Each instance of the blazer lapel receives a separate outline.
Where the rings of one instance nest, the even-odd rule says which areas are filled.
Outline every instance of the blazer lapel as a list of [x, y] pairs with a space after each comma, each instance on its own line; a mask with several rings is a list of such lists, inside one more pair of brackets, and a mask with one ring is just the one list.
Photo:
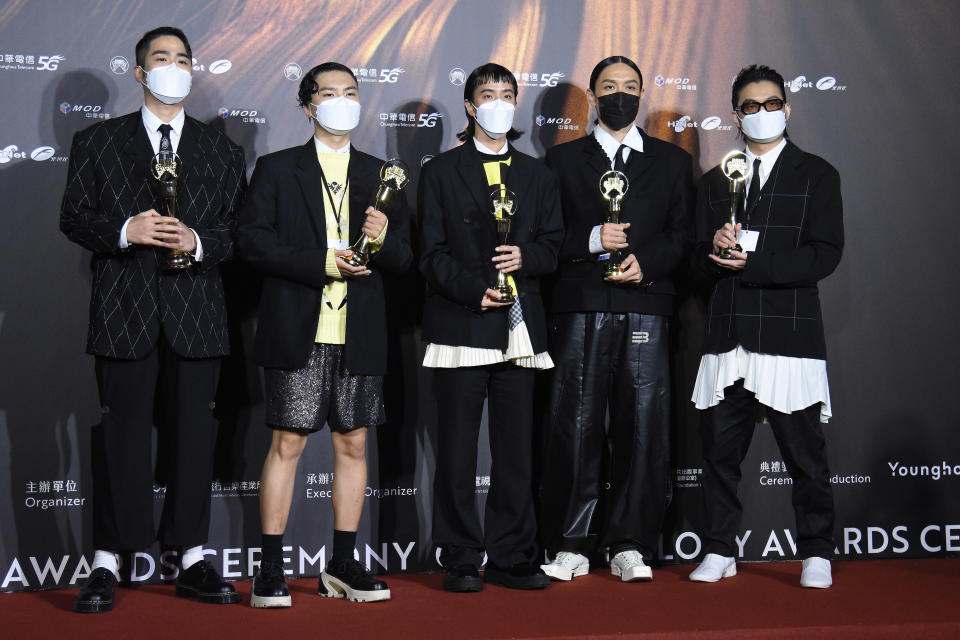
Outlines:
[[320, 167], [317, 158], [316, 148], [312, 138], [302, 147], [295, 172], [296, 179], [300, 187], [307, 208], [308, 218], [315, 234], [319, 247], [327, 247], [325, 216], [323, 204], [323, 189], [320, 178]]
[[599, 192], [599, 180], [600, 176], [612, 168], [609, 158], [604, 151], [600, 143], [596, 140], [595, 136], [591, 134], [583, 149], [587, 164], [595, 171], [598, 184], [598, 194]]
[[638, 128], [644, 141], [644, 151], [639, 154], [636, 150], [632, 150], [628, 158], [625, 169], [625, 173], [630, 183], [628, 190], [639, 185], [640, 177], [654, 165], [656, 158], [655, 154], [651, 149], [648, 136], [640, 129]]
[[465, 188], [470, 193], [478, 208], [481, 216], [488, 214], [492, 217], [488, 200], [489, 191], [485, 189], [486, 181], [486, 176], [483, 169], [479, 154], [475, 149], [473, 140], [469, 140], [462, 145], [457, 170]]
[[527, 211], [531, 198], [528, 187], [532, 184], [530, 177], [531, 173], [528, 158], [518, 153], [511, 145], [511, 153], [512, 159], [505, 183], [508, 189], [514, 192], [517, 198], [514, 215], [511, 224], [510, 238], [515, 238], [517, 229], [522, 220], [532, 220], [531, 212]]
[[793, 167], [803, 161], [803, 155], [799, 148], [788, 140], [786, 145], [777, 159], [768, 177], [760, 191], [756, 201], [752, 203], [747, 212], [752, 213], [756, 208], [761, 200], [769, 197], [774, 191], [779, 178], [780, 171], [785, 167]]
[[202, 166], [204, 159], [202, 152], [200, 140], [199, 129], [194, 121], [188, 116], [185, 121], [177, 148], [177, 153], [185, 167], [188, 175], [192, 173], [198, 177], [202, 177], [206, 166]]
[[370, 172], [370, 166], [359, 160], [356, 149], [351, 144], [351, 153], [347, 171], [350, 195], [349, 204], [349, 236], [347, 240], [351, 244], [360, 237], [362, 225], [366, 216], [365, 212], [367, 207], [372, 205], [375, 194], [370, 191], [371, 187], [379, 184], [379, 176]]
[[124, 170], [132, 181], [138, 181], [150, 176], [150, 162], [154, 154], [139, 112], [130, 115], [129, 122], [120, 137], [123, 141], [120, 152], [124, 159]]

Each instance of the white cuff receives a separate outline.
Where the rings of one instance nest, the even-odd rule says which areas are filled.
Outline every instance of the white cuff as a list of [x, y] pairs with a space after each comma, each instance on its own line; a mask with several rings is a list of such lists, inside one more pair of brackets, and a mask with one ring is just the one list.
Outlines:
[[122, 226], [120, 230], [118, 244], [119, 249], [126, 249], [129, 247], [129, 243], [127, 239], [127, 227], [130, 222], [132, 218], [128, 217]]
[[196, 247], [195, 251], [191, 255], [194, 260], [198, 262], [202, 261], [203, 257], [203, 250], [201, 241], [199, 236], [196, 231], [191, 228], [191, 232], [194, 234], [196, 241]]
[[596, 225], [591, 231], [589, 239], [589, 249], [591, 254], [598, 254], [605, 253], [606, 251], [601, 242], [601, 233], [602, 225]]

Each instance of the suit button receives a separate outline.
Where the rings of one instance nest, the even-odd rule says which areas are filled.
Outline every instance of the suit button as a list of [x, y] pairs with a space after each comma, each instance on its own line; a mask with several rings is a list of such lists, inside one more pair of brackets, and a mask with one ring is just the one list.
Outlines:
[[110, 413], [110, 407], [108, 406], [102, 406], [101, 408], [101, 412], [102, 414], [106, 414]]
[[531, 233], [535, 232], [535, 227], [532, 225], [531, 224], [528, 228], [528, 229]]
[[463, 220], [466, 223], [471, 223], [471, 218], [469, 217], [464, 217]]
[[211, 410], [215, 408], [216, 407], [216, 403], [214, 401], [210, 401], [208, 405]]

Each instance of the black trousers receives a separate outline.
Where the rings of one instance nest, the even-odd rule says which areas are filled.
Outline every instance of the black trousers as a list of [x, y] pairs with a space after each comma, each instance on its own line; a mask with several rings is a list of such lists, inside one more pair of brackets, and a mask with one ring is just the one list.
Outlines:
[[[725, 398], [717, 405], [701, 412], [701, 427], [704, 463], [702, 482], [707, 527], [704, 533], [704, 551], [730, 557], [736, 556], [735, 538], [740, 525], [742, 506], [736, 493], [741, 476], [740, 466], [747, 453], [754, 431], [759, 404], [753, 393], [743, 388], [743, 380], [725, 389]], [[788, 414], [765, 408], [776, 441], [793, 481], [792, 496], [797, 528], [797, 551], [801, 558], [816, 556], [830, 559], [834, 552], [834, 506], [824, 437], [819, 419], [821, 405], [817, 403], [805, 409]]]
[[633, 547], [649, 559], [656, 551], [665, 513], [671, 498], [669, 396], [668, 319], [663, 316], [639, 314], [585, 313], [562, 313], [551, 318], [551, 355], [555, 363], [541, 464], [541, 532], [545, 545], [552, 551], [574, 551], [585, 554], [605, 547]]
[[[532, 471], [532, 404], [536, 371], [505, 363], [490, 366], [433, 370], [435, 393], [438, 405], [438, 423], [433, 520], [433, 540], [441, 549], [441, 564], [448, 569], [463, 564], [481, 566], [485, 550], [489, 563], [502, 568], [533, 562], [536, 557], [535, 541], [536, 525], [533, 502]], [[480, 521], [476, 504], [476, 477], [478, 441], [485, 397], [488, 401], [489, 436], [492, 465], [483, 526]]]
[[[103, 420], [92, 432], [93, 503], [93, 542], [96, 549], [123, 551], [144, 549], [158, 539], [164, 546], [188, 548], [207, 541], [210, 515], [210, 491], [213, 474], [215, 431], [213, 412], [219, 359], [186, 359], [178, 356], [162, 337], [157, 347], [143, 359], [123, 360], [98, 357], [95, 364]], [[164, 453], [157, 458], [166, 467], [157, 471], [166, 481], [166, 493], [158, 532], [154, 520], [153, 461], [151, 457], [151, 445], [156, 403], [163, 431], [160, 438]]]

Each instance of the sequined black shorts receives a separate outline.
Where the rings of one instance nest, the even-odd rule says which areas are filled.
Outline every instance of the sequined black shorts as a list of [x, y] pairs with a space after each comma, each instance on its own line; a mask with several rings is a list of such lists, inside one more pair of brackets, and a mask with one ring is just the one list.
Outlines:
[[383, 399], [383, 376], [353, 375], [346, 372], [343, 361], [343, 346], [316, 343], [305, 368], [292, 370], [268, 368], [264, 370], [266, 398], [266, 423], [270, 428], [313, 432], [321, 430], [327, 422], [334, 431], [344, 433], [363, 427], [375, 426], [385, 422]]

